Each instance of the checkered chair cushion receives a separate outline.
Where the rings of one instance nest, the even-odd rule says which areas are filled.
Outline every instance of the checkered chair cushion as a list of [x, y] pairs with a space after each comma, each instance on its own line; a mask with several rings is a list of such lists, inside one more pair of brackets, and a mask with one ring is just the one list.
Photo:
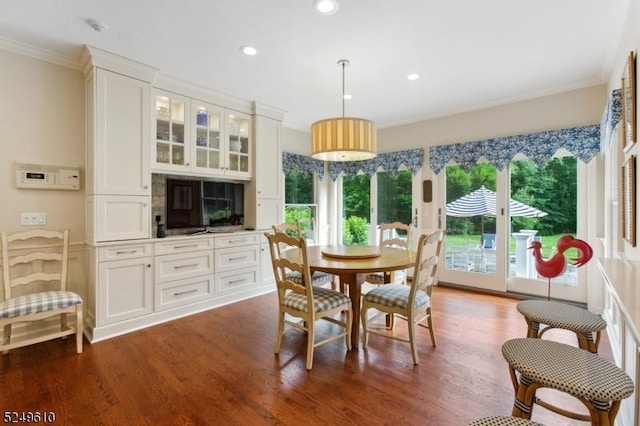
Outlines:
[[606, 321], [599, 315], [582, 308], [577, 307], [569, 304], [543, 300], [528, 300], [517, 303], [517, 310], [526, 318], [538, 324], [544, 324], [554, 328], [564, 329], [579, 333], [588, 333], [600, 331], [605, 329], [607, 325]]
[[490, 417], [486, 417], [472, 422], [467, 426], [544, 426], [543, 424], [535, 422], [529, 420], [516, 417], [506, 416], [494, 416]]
[[373, 273], [366, 275], [365, 281], [371, 283], [375, 284], [384, 283], [384, 274], [382, 273]]
[[511, 368], [521, 373], [521, 380], [529, 380], [570, 394], [576, 397], [581, 397], [593, 402], [602, 402], [606, 406], [609, 401], [615, 401], [623, 399], [631, 395], [634, 389], [634, 384], [628, 375], [615, 365], [594, 353], [565, 344], [547, 340], [527, 338], [516, 338], [504, 343], [502, 349], [503, 356]]
[[[317, 271], [312, 274], [312, 286], [320, 285], [332, 282], [333, 276], [330, 274], [323, 272]], [[286, 274], [286, 279], [294, 282], [298, 284], [302, 285], [302, 276], [299, 272], [295, 271], [291, 271]]]
[[48, 291], [16, 297], [0, 303], [0, 318], [6, 319], [18, 317], [22, 315], [34, 314], [59, 309], [65, 308], [82, 303], [82, 299], [78, 294], [68, 291]]
[[[314, 311], [319, 312], [326, 311], [340, 306], [346, 304], [350, 304], [351, 302], [350, 298], [346, 295], [337, 291], [322, 287], [312, 287], [314, 299]], [[289, 292], [284, 298], [284, 305], [295, 310], [307, 312], [307, 299], [305, 295], [293, 292]]]
[[[368, 302], [392, 307], [406, 308], [408, 303], [409, 294], [411, 289], [410, 286], [399, 284], [386, 284], [370, 291], [364, 295], [364, 299]], [[417, 290], [414, 305], [416, 309], [429, 304], [429, 297], [423, 290]]]

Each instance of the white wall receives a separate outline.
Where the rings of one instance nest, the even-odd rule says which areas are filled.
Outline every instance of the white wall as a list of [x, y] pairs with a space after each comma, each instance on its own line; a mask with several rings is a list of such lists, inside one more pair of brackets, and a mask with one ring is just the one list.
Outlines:
[[289, 128], [283, 127], [282, 137], [283, 141], [283, 151], [301, 155], [310, 155], [310, 133], [300, 131]]
[[3, 183], [0, 187], [0, 198], [2, 205], [0, 212], [0, 230], [9, 232], [31, 229], [20, 225], [20, 212], [46, 212], [46, 228], [53, 229], [71, 228], [71, 242], [84, 240], [84, 190], [76, 191], [21, 189], [15, 188], [15, 162], [70, 166], [79, 167], [84, 174], [84, 97], [83, 78], [80, 71], [0, 50], [0, 121], [2, 154], [0, 158], [0, 174]]
[[[638, 72], [637, 68], [640, 63], [637, 59], [640, 46], [640, 27], [637, 22], [640, 22], [640, 2], [636, 1], [630, 1], [625, 24], [618, 50], [615, 54], [614, 66], [611, 74], [609, 77], [609, 91], [620, 88], [623, 71], [630, 51], [636, 52], [636, 102], [640, 101], [638, 94]], [[631, 155], [640, 156], [640, 144], [636, 143], [628, 152], [624, 153], [621, 148], [621, 143], [612, 142], [612, 149], [618, 149], [617, 159], [607, 154], [607, 162], [612, 158], [620, 164], [610, 164], [615, 170], [625, 160]], [[616, 250], [620, 250], [619, 256], [632, 260], [640, 260], [640, 243], [636, 247], [632, 247], [628, 242], [619, 238], [618, 244], [614, 249], [614, 255]], [[615, 230], [620, 228], [618, 215], [612, 215], [612, 219], [613, 223], [610, 229]], [[640, 197], [636, 196], [636, 218], [640, 213]], [[636, 123], [640, 124], [638, 120], [640, 108], [636, 109]], [[638, 228], [640, 221], [636, 220], [636, 235], [640, 235]], [[636, 173], [636, 185], [638, 188], [638, 173]], [[610, 194], [607, 195], [606, 202], [610, 200]], [[639, 242], [640, 238], [636, 238]]]

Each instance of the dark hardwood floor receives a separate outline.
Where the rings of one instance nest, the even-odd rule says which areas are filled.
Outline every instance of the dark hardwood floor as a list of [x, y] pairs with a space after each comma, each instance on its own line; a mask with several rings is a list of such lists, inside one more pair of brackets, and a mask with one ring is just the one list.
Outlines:
[[[293, 425], [308, 424], [331, 425], [465, 425], [476, 418], [512, 412], [513, 392], [507, 366], [501, 354], [501, 345], [507, 339], [525, 336], [525, 322], [515, 307], [517, 300], [438, 286], [434, 292], [434, 321], [438, 346], [432, 349], [427, 329], [418, 328], [420, 365], [413, 365], [408, 345], [371, 335], [368, 348], [347, 352], [343, 340], [316, 348], [312, 372], [305, 371], [305, 338], [295, 330], [286, 335], [279, 357], [273, 354], [277, 310], [275, 293], [258, 297], [91, 345], [87, 343], [83, 354], [77, 356], [73, 339], [52, 341], [16, 350], [0, 357], [0, 408], [4, 411], [54, 411], [57, 424], [78, 425], [104, 424], [109, 425]], [[583, 425], [587, 423], [565, 419], [535, 405], [533, 419], [549, 425]], [[549, 336], [575, 345], [574, 336], [562, 331]], [[552, 399], [580, 409], [580, 404], [561, 395], [550, 395]], [[611, 359], [607, 339], [601, 343], [601, 355]], [[406, 333], [406, 323], [397, 320], [396, 333]], [[327, 333], [333, 324], [319, 328]]]

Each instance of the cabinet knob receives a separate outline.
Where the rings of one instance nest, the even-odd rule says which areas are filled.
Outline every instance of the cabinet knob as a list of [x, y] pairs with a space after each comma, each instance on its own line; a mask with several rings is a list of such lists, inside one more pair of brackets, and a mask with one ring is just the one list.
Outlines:
[[185, 163], [186, 166], [189, 166], [191, 164], [189, 163]]
[[147, 264], [147, 267], [150, 268], [151, 268], [151, 264]]
[[144, 184], [143, 189], [148, 189], [149, 187], [149, 185], [145, 185]]

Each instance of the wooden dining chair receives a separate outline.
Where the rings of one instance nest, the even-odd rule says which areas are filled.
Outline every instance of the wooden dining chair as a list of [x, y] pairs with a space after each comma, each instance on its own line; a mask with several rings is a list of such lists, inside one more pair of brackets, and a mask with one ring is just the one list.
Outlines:
[[[432, 318], [432, 288], [436, 284], [437, 268], [444, 232], [438, 230], [430, 234], [422, 234], [418, 241], [413, 276], [408, 284], [399, 284], [393, 283], [379, 286], [365, 294], [362, 299], [361, 318], [363, 329], [363, 346], [367, 347], [369, 334], [374, 334], [409, 343], [410, 345], [414, 364], [418, 364], [417, 348], [415, 340], [416, 324], [429, 329], [432, 346], [437, 347]], [[367, 313], [368, 309], [375, 309], [381, 312], [406, 320], [408, 325], [408, 340], [394, 333], [393, 327], [394, 321], [391, 322], [391, 326], [382, 330], [369, 327]], [[427, 324], [422, 323], [426, 320]]]
[[[4, 331], [3, 338], [0, 342], [0, 351], [6, 352], [12, 349], [70, 335], [76, 335], [76, 353], [81, 353], [83, 349], [83, 301], [79, 295], [67, 290], [69, 231], [30, 230], [11, 234], [0, 233], [2, 249], [2, 263], [4, 286], [4, 300], [0, 305], [0, 326]], [[50, 330], [20, 339], [12, 340], [12, 329], [14, 325], [42, 320], [55, 316], [60, 316], [60, 325]], [[69, 314], [75, 316], [73, 323], [68, 322]]]
[[[407, 249], [409, 244], [412, 226], [409, 224], [404, 224], [400, 222], [393, 222], [391, 223], [384, 223], [379, 226], [379, 245], [382, 251], [386, 247], [397, 247]], [[391, 282], [391, 277], [389, 272], [375, 272], [366, 275], [365, 281], [370, 284], [379, 285]]]
[[[353, 317], [351, 299], [344, 293], [327, 288], [310, 285], [312, 281], [307, 256], [307, 246], [304, 238], [288, 236], [284, 233], [265, 233], [269, 245], [277, 288], [279, 306], [277, 335], [275, 345], [275, 354], [279, 353], [283, 334], [287, 331], [285, 325], [302, 331], [307, 334], [307, 346], [306, 369], [311, 371], [313, 364], [314, 348], [344, 337], [348, 350], [351, 350], [351, 332]], [[315, 338], [315, 323], [319, 320], [325, 320], [338, 325], [345, 330], [318, 341]], [[281, 255], [290, 250], [297, 250], [299, 254], [292, 260]], [[301, 276], [300, 282], [291, 279], [290, 270]], [[347, 317], [343, 320], [334, 317], [341, 313], [345, 313]], [[301, 321], [293, 321], [290, 317], [299, 318]]]
[[[300, 236], [304, 237], [304, 233], [299, 221], [294, 224], [285, 222], [277, 225], [272, 225], [272, 228], [275, 233], [284, 233], [289, 236], [297, 237]], [[313, 285], [321, 285], [331, 284], [331, 288], [335, 290], [337, 286], [337, 277], [325, 272], [317, 271], [312, 274], [312, 279]], [[300, 283], [301, 283], [301, 277], [295, 271], [291, 271], [289, 278]], [[309, 244], [309, 240], [305, 238], [308, 246]]]

